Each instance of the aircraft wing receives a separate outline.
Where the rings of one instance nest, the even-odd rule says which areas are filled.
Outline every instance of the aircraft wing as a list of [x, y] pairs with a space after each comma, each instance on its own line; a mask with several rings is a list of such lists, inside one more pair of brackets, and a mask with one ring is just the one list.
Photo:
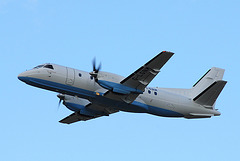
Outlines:
[[164, 51], [163, 51], [137, 70], [133, 73], [123, 80], [120, 83], [126, 86], [144, 91], [145, 88], [153, 79], [160, 71], [160, 70], [164, 65], [172, 56], [175, 53]]
[[85, 121], [99, 117], [104, 116], [108, 116], [113, 113], [118, 112], [118, 110], [116, 110], [101, 106], [94, 104], [90, 104], [85, 107], [86, 108], [86, 112], [85, 110], [83, 114], [81, 110], [81, 112], [77, 112], [73, 113], [70, 115], [59, 121], [61, 123], [69, 124], [80, 121]]
[[[160, 71], [160, 70], [168, 60], [172, 57], [174, 53], [165, 51], [163, 51], [156, 56], [130, 75], [121, 81], [120, 84], [129, 87], [133, 89], [139, 90], [143, 92], [144, 92], [145, 88], [153, 79]], [[127, 103], [131, 103], [138, 97], [139, 93], [132, 93], [125, 95], [119, 95], [113, 92], [109, 91], [106, 94], [105, 92], [105, 96], [112, 99], [123, 101]]]
[[86, 121], [87, 120], [97, 118], [95, 117], [84, 115], [78, 113], [74, 113], [70, 115], [59, 121], [61, 123], [69, 124], [79, 121]]

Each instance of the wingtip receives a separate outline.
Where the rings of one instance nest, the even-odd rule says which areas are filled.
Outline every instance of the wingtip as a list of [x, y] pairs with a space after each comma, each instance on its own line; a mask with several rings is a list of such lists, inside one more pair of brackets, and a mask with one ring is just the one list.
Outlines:
[[173, 55], [174, 53], [170, 51], [163, 51], [160, 53], [169, 53]]

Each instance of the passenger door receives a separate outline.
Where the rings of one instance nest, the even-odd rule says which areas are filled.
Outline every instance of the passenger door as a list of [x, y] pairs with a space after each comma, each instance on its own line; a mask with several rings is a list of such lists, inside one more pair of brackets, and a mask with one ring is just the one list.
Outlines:
[[75, 80], [75, 70], [71, 68], [66, 67], [67, 71], [67, 75], [66, 82], [67, 85], [73, 85]]

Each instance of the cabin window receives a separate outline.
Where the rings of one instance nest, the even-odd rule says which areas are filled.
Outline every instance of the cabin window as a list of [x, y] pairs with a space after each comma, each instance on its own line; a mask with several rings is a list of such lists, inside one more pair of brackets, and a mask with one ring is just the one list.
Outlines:
[[91, 81], [93, 78], [93, 76], [90, 76]]
[[148, 90], [148, 93], [151, 94], [151, 92], [152, 91]]
[[79, 73], [79, 77], [83, 76], [81, 75], [83, 74]]
[[155, 95], [157, 95], [157, 92], [154, 92]]

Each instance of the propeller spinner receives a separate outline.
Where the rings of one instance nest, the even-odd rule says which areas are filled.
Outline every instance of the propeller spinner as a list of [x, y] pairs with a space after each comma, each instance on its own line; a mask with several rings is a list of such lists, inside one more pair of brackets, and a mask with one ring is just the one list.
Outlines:
[[97, 68], [96, 67], [96, 58], [94, 58], [92, 62], [93, 70], [93, 71], [89, 73], [95, 80], [96, 81], [98, 81], [97, 77], [98, 75], [99, 70], [100, 72], [101, 66], [101, 62]]

